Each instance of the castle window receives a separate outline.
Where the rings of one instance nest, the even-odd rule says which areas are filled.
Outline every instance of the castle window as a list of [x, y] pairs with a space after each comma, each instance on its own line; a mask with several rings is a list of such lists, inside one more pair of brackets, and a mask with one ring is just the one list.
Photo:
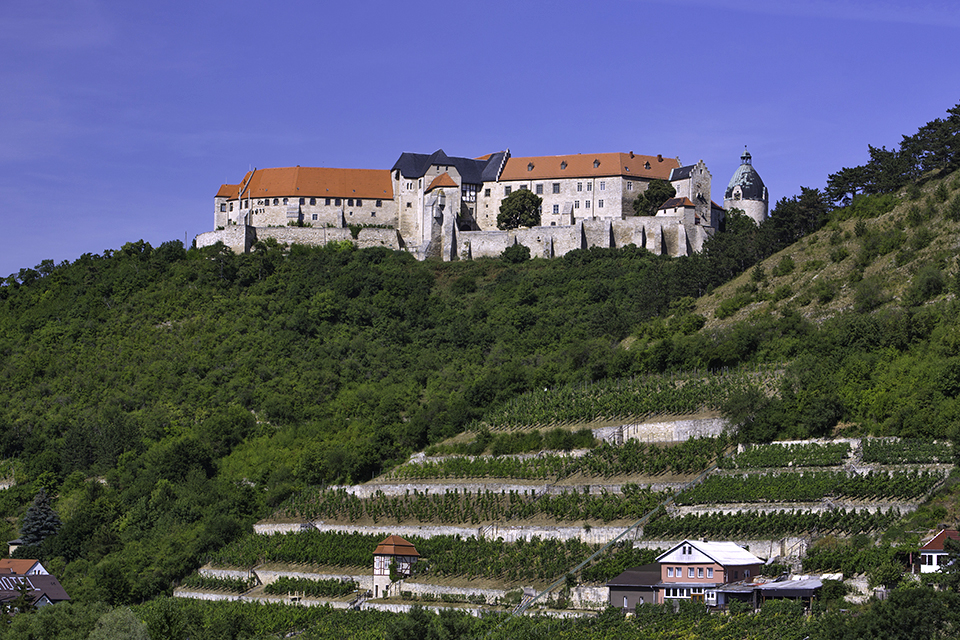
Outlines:
[[559, 204], [554, 204], [552, 208], [552, 213], [555, 214], [559, 214]]
[[651, 166], [649, 162], [645, 162], [644, 167], [647, 171], [648, 170], [652, 167]]
[[629, 191], [633, 190], [633, 185], [632, 181], [627, 181], [627, 190]]
[[581, 182], [577, 182], [577, 191], [580, 192], [583, 190], [583, 183]]
[[232, 201], [229, 205], [229, 211], [233, 211], [233, 204]]
[[305, 203], [305, 198], [301, 197], [300, 199], [299, 197], [299, 203], [300, 205], [304, 205]]
[[565, 170], [567, 167], [567, 163], [564, 161], [562, 161], [560, 166], [561, 170]]
[[549, 224], [552, 226], [556, 226], [556, 225], [555, 221], [553, 221]]
[[312, 213], [312, 220], [318, 220], [318, 214], [314, 213], [313, 215]]
[[331, 203], [331, 199], [329, 198], [325, 198], [325, 205], [329, 206]]
[[592, 191], [592, 183], [590, 182], [588, 182], [586, 186], [587, 186], [587, 191]]
[[535, 189], [537, 195], [542, 195], [543, 193], [543, 184], [537, 184]]
[[371, 212], [371, 217], [376, 217], [376, 212]]
[[597, 159], [595, 159], [593, 163], [593, 166], [595, 169], [599, 167], [600, 165], [600, 161]]
[[603, 208], [604, 206], [604, 201], [605, 200], [601, 199], [599, 200], [598, 201], [598, 208]]
[[336, 198], [335, 201], [335, 206], [341, 206], [341, 200], [340, 198]]
[[510, 186], [505, 186], [504, 189], [504, 194], [505, 196], [509, 196], [510, 195], [512, 191], [512, 187]]
[[560, 183], [553, 183], [552, 186], [552, 193], [557, 194], [561, 193], [560, 192]]
[[310, 200], [310, 204], [312, 205], [316, 205], [316, 199], [315, 197], [311, 197]]
[[220, 206], [220, 211], [222, 212], [226, 211], [226, 205], [225, 203], [221, 203]]
[[599, 184], [599, 190], [603, 191], [604, 189], [605, 191], [605, 181], [600, 181]]
[[491, 195], [491, 190], [490, 188], [486, 188], [484, 191], [484, 196], [486, 197], [490, 197]]
[[382, 200], [378, 199], [375, 204], [376, 207], [382, 207]]
[[409, 202], [407, 202], [406, 205], [407, 208], [411, 208], [412, 206], [413, 205]]
[[353, 200], [352, 198], [351, 198], [347, 200], [347, 206], [353, 207], [352, 206], [354, 205]]
[[577, 199], [574, 203], [574, 209], [579, 209], [580, 205], [580, 201], [578, 200]]
[[285, 197], [283, 199], [283, 204], [286, 205], [288, 204], [288, 199], [289, 198]]
[[356, 206], [360, 207], [361, 205], [362, 207], [362, 199], [357, 199], [356, 202]]
[[534, 167], [534, 164], [532, 163], [528, 163], [527, 169], [528, 171], [532, 171]]
[[522, 185], [518, 188], [521, 190], [529, 190], [529, 187], [526, 185]]
[[279, 200], [276, 198], [274, 198], [273, 201], [273, 205], [277, 205], [279, 204]]
[[584, 204], [585, 208], [591, 208], [591, 202], [590, 200], [586, 200]]

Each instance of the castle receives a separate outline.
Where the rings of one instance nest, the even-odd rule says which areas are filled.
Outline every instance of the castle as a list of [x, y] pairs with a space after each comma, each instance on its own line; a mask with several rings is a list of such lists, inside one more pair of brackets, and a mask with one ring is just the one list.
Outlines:
[[[361, 247], [381, 246], [413, 252], [419, 257], [451, 260], [498, 256], [513, 244], [528, 246], [532, 256], [555, 257], [576, 249], [637, 245], [657, 254], [677, 256], [700, 252], [705, 241], [723, 227], [726, 210], [711, 200], [711, 175], [703, 161], [682, 167], [678, 159], [623, 153], [582, 154], [558, 156], [512, 157], [508, 149], [477, 158], [452, 157], [439, 150], [431, 154], [402, 153], [391, 170], [300, 167], [253, 169], [237, 184], [222, 184], [214, 199], [214, 231], [197, 235], [198, 248], [222, 242], [237, 253], [249, 252], [255, 243], [271, 237], [282, 243], [316, 245], [348, 239]], [[759, 223], [767, 216], [767, 193], [745, 150], [741, 165], [725, 191], [725, 206], [743, 209]], [[542, 198], [540, 227], [498, 230], [497, 215], [504, 198], [524, 188]], [[677, 195], [661, 205], [654, 216], [636, 216], [633, 202], [657, 179], [670, 181]]]

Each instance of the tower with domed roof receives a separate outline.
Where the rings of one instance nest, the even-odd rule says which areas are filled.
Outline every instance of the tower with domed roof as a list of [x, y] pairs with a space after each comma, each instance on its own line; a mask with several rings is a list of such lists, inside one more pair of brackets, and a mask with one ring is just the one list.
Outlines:
[[731, 179], [726, 189], [724, 197], [724, 207], [728, 212], [733, 208], [742, 210], [758, 224], [762, 223], [768, 216], [769, 202], [768, 192], [762, 180], [752, 164], [752, 157], [745, 147], [744, 151], [741, 157], [741, 163]]

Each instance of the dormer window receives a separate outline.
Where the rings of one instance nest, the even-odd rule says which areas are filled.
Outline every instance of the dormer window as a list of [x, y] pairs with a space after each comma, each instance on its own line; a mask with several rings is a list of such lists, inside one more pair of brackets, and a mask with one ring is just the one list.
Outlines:
[[595, 159], [593, 163], [593, 166], [595, 169], [599, 167], [600, 165], [600, 161], [597, 159]]
[[527, 168], [528, 171], [532, 171], [534, 167], [534, 165], [531, 161], [531, 163], [528, 163]]
[[567, 167], [567, 163], [564, 161], [562, 161], [560, 166], [561, 170], [565, 170]]
[[644, 167], [647, 171], [648, 170], [652, 167], [651, 166], [649, 162], [645, 162]]

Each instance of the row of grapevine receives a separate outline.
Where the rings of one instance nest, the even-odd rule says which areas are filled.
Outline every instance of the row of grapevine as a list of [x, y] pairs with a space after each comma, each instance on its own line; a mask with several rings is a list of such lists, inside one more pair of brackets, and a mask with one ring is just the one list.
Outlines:
[[729, 475], [714, 475], [676, 497], [677, 504], [745, 503], [760, 502], [802, 502], [817, 501], [829, 496], [862, 499], [882, 498], [891, 499], [915, 499], [921, 497], [943, 479], [943, 474], [921, 471], [888, 473], [882, 470], [861, 475], [841, 472], [818, 471], [775, 474]]
[[865, 438], [862, 441], [863, 462], [888, 465], [901, 464], [934, 463], [953, 463], [953, 447], [949, 442], [908, 439], [893, 440]]
[[234, 593], [242, 593], [252, 588], [256, 585], [258, 579], [254, 578], [245, 579], [239, 578], [228, 578], [204, 576], [196, 573], [188, 576], [180, 583], [182, 587], [207, 590], [224, 591]]
[[885, 512], [879, 510], [874, 513], [841, 509], [818, 512], [802, 511], [798, 510], [774, 512], [741, 511], [733, 514], [714, 513], [706, 514], [689, 514], [678, 517], [668, 517], [664, 509], [643, 528], [644, 538], [694, 538], [703, 536], [717, 538], [751, 538], [776, 537], [795, 534], [807, 534], [815, 531], [822, 534], [830, 532], [854, 534], [885, 530], [900, 518], [899, 510], [892, 508]]
[[307, 597], [340, 597], [351, 594], [357, 591], [359, 587], [357, 582], [348, 580], [328, 579], [317, 580], [305, 578], [293, 578], [284, 576], [269, 584], [264, 587], [264, 592], [271, 595], [302, 594]]
[[628, 379], [605, 380], [590, 384], [573, 384], [556, 389], [532, 391], [515, 398], [504, 405], [488, 411], [482, 419], [492, 428], [540, 425], [588, 421], [603, 417], [641, 416], [656, 413], [686, 414], [705, 409], [718, 409], [727, 397], [734, 393], [755, 385], [758, 377], [770, 378], [777, 374], [777, 368], [765, 368], [761, 370], [740, 370], [722, 373], [695, 372], [681, 376], [651, 375]]
[[630, 475], [692, 474], [706, 469], [721, 457], [729, 442], [727, 436], [694, 438], [670, 446], [650, 444], [630, 439], [619, 447], [604, 443], [579, 458], [552, 454], [547, 454], [533, 458], [502, 458], [485, 456], [469, 457], [453, 456], [437, 460], [402, 465], [392, 471], [391, 478], [399, 480], [454, 478], [511, 478], [521, 480], [558, 480], [577, 474], [594, 477], [608, 477]]
[[733, 457], [720, 460], [720, 467], [728, 469], [744, 469], [763, 468], [836, 466], [842, 464], [849, 454], [850, 444], [843, 442], [835, 443], [811, 443], [782, 445], [778, 444], [756, 445]]
[[605, 522], [621, 519], [638, 519], [668, 496], [629, 484], [621, 488], [622, 494], [580, 492], [575, 489], [559, 494], [536, 495], [533, 490], [523, 493], [516, 491], [505, 492], [448, 490], [442, 494], [427, 494], [416, 491], [400, 496], [387, 496], [380, 492], [370, 498], [360, 498], [342, 489], [305, 492], [287, 501], [275, 515], [284, 518], [355, 522], [367, 517], [375, 523], [383, 521], [457, 524], [522, 520], [543, 515], [558, 522], [571, 522], [587, 520], [601, 520]]

